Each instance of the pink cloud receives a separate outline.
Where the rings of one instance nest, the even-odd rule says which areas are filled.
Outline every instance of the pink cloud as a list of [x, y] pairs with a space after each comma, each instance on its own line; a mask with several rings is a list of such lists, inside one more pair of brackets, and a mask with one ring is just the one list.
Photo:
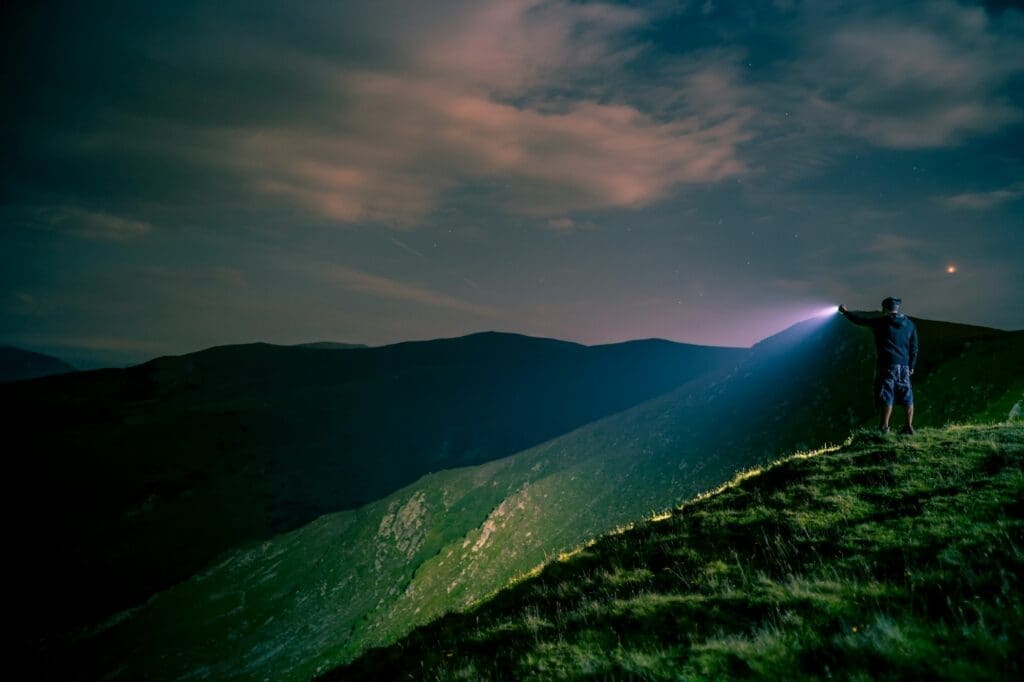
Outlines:
[[671, 87], [686, 92], [685, 107], [670, 114], [643, 109], [626, 94], [605, 89], [553, 100], [549, 89], [607, 75], [602, 70], [624, 63], [637, 53], [620, 45], [623, 34], [645, 22], [646, 15], [638, 9], [604, 4], [520, 0], [468, 3], [428, 41], [411, 35], [407, 58], [387, 68], [370, 71], [341, 68], [324, 72], [325, 97], [343, 103], [337, 113], [337, 124], [316, 129], [280, 127], [227, 133], [231, 163], [258, 192], [286, 200], [337, 223], [377, 222], [396, 229], [410, 229], [442, 204], [446, 192], [462, 187], [485, 185], [503, 210], [518, 214], [554, 219], [572, 211], [642, 206], [664, 198], [679, 184], [713, 182], [747, 172], [735, 148], [749, 137], [744, 127], [752, 114], [729, 97], [736, 92], [732, 73], [715, 69], [693, 70], [674, 79]]
[[648, 19], [647, 12], [635, 7], [597, 3], [580, 3], [538, 0], [497, 0], [471, 3], [449, 25], [416, 46], [414, 55], [426, 74], [441, 75], [449, 82], [457, 82], [464, 87], [502, 93], [518, 93], [561, 77], [567, 71], [603, 69], [619, 64], [636, 54], [636, 48], [621, 46], [617, 38], [624, 32], [642, 25]]
[[592, 221], [588, 220], [573, 219], [567, 216], [560, 216], [562, 217], [550, 218], [545, 222], [546, 227], [557, 232], [569, 232], [598, 229], [599, 225]]
[[1018, 183], [1007, 188], [983, 192], [972, 192], [958, 194], [944, 198], [944, 203], [952, 208], [981, 210], [991, 208], [1024, 197], [1024, 183]]
[[260, 191], [288, 198], [323, 216], [343, 222], [378, 221], [400, 228], [412, 227], [439, 204], [446, 190], [473, 182], [500, 185], [504, 206], [510, 212], [548, 217], [576, 210], [641, 206], [663, 198], [678, 184], [713, 182], [746, 172], [735, 147], [746, 138], [744, 112], [707, 121], [696, 115], [668, 121], [657, 120], [630, 105], [579, 101], [552, 112], [520, 107], [438, 83], [420, 82], [388, 74], [356, 74], [345, 79], [346, 89], [361, 103], [348, 113], [349, 131], [337, 134], [296, 131], [264, 131], [238, 138], [235, 153]]
[[150, 232], [154, 228], [151, 223], [144, 221], [100, 211], [93, 211], [75, 207], [47, 208], [38, 212], [39, 225], [85, 238], [118, 241], [140, 237]]
[[340, 265], [326, 265], [316, 268], [314, 274], [324, 281], [340, 283], [346, 289], [376, 297], [412, 302], [429, 306], [445, 308], [487, 317], [494, 317], [497, 312], [488, 306], [469, 302], [437, 291]]
[[[442, 206], [449, 192], [484, 188], [489, 207], [539, 219], [539, 225], [577, 211], [645, 206], [669, 196], [679, 185], [717, 182], [749, 171], [736, 148], [751, 137], [747, 129], [754, 112], [742, 104], [741, 74], [720, 64], [735, 61], [735, 55], [698, 57], [677, 70], [665, 68], [655, 89], [626, 76], [619, 68], [645, 49], [629, 33], [651, 19], [649, 11], [619, 5], [558, 0], [478, 0], [443, 4], [436, 17], [423, 18], [383, 39], [394, 56], [372, 68], [318, 59], [301, 51], [243, 43], [244, 60], [274, 65], [276, 72], [294, 75], [297, 81], [314, 84], [309, 100], [295, 103], [307, 116], [234, 126], [192, 125], [125, 115], [108, 132], [92, 133], [80, 145], [184, 160], [222, 171], [225, 182], [339, 224], [373, 223], [395, 229], [413, 229]], [[129, 232], [128, 223], [108, 226], [107, 232]]]

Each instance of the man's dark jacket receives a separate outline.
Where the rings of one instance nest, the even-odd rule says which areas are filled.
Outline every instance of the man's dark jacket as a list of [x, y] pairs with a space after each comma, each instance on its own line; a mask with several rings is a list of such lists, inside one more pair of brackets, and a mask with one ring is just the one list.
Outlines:
[[915, 325], [906, 315], [899, 313], [867, 317], [847, 310], [845, 317], [855, 324], [871, 328], [874, 335], [879, 367], [886, 367], [896, 365], [906, 365], [913, 369], [915, 368], [919, 349], [917, 331]]

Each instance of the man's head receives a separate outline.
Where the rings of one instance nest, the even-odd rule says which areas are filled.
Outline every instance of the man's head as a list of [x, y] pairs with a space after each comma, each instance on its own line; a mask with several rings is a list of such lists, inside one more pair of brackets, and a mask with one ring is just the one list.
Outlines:
[[887, 297], [882, 302], [882, 310], [888, 313], [895, 313], [899, 312], [902, 301], [900, 298], [892, 297]]

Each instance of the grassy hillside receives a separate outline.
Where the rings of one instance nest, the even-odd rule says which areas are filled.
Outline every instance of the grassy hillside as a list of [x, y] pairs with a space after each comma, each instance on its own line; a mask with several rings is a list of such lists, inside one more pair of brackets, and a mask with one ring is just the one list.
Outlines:
[[[821, 442], [843, 440], [852, 427], [872, 419], [870, 392], [872, 356], [870, 336], [840, 320], [796, 327], [755, 347], [743, 364], [726, 378], [697, 380], [668, 394], [509, 457], [474, 467], [436, 473], [360, 510], [328, 515], [301, 529], [227, 555], [218, 565], [76, 640], [81, 652], [64, 657], [128, 679], [141, 676], [302, 679], [356, 656], [368, 646], [385, 644], [448, 610], [468, 607], [544, 560], [594, 536], [723, 482], [736, 471]], [[966, 416], [982, 412], [1014, 391], [1024, 392], [1024, 372], [992, 372], [991, 367], [1019, 367], [1024, 337], [919, 320], [927, 353], [917, 374], [919, 390], [942, 399], [942, 411], [921, 403], [920, 423], [943, 423], [948, 408]], [[978, 390], [948, 390], [934, 381], [952, 362], [978, 375], [951, 373], [940, 382], [983, 387]]]
[[626, 679], [1022, 679], [1024, 665], [1024, 423], [923, 429], [913, 438], [858, 433], [846, 447], [792, 457], [766, 469], [745, 474], [721, 490], [624, 531], [604, 536], [463, 614], [452, 614], [417, 630], [390, 648], [372, 650], [352, 664], [324, 676], [324, 680], [547, 679], [567, 678]]
[[8, 518], [30, 514], [13, 530], [12, 547], [24, 560], [15, 567], [20, 583], [33, 588], [13, 604], [26, 633], [43, 632], [93, 621], [144, 601], [154, 592], [187, 578], [231, 547], [298, 527], [325, 513], [358, 506], [384, 496], [431, 471], [477, 463], [508, 455], [664, 392], [704, 372], [735, 364], [744, 351], [651, 341], [591, 347], [547, 339], [488, 333], [453, 339], [354, 349], [285, 347], [260, 344], [214, 348], [184, 356], [160, 358], [133, 368], [96, 371], [0, 386], [0, 424], [10, 445], [7, 475], [17, 484], [3, 499]]
[[47, 376], [76, 372], [76, 368], [60, 359], [47, 355], [21, 349], [11, 346], [0, 346], [0, 382], [22, 381]]

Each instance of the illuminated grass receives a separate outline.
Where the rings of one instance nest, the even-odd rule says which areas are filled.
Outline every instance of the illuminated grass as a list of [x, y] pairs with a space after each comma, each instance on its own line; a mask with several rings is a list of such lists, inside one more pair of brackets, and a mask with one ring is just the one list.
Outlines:
[[[730, 481], [712, 490], [700, 493], [691, 500], [671, 509], [655, 513], [646, 518], [646, 522], [657, 523], [671, 519], [674, 515], [690, 505], [720, 494], [766, 471], [784, 464], [791, 460], [803, 460], [837, 451], [853, 442], [852, 434], [842, 445], [828, 445], [815, 450], [794, 453], [763, 467], [754, 467], [743, 471], [734, 476]], [[552, 560], [548, 559], [529, 570], [510, 579], [502, 589], [507, 589], [540, 574]], [[559, 553], [555, 560], [565, 563], [599, 541], [595, 538], [566, 551]], [[606, 536], [619, 535], [633, 529], [636, 524], [628, 523], [617, 527], [607, 532]], [[487, 601], [501, 590], [496, 590], [473, 604], [478, 605]]]
[[1024, 660], [1024, 425], [962, 425], [941, 429], [922, 429], [913, 440], [860, 431], [841, 445], [796, 454], [771, 465], [746, 472], [670, 512], [661, 513], [561, 555], [464, 614], [451, 614], [416, 630], [392, 647], [374, 650], [334, 674], [339, 679], [457, 679], [456, 671], [472, 669], [474, 679], [792, 679], [832, 677], [838, 679], [1021, 679]]
[[691, 500], [684, 503], [677, 508], [681, 510], [689, 506], [720, 494], [738, 486], [745, 481], [777, 467], [787, 464], [790, 460], [801, 460], [808, 459], [837, 451], [848, 446], [853, 442], [854, 436], [850, 435], [841, 445], [827, 445], [819, 449], [794, 453], [763, 467], [752, 467], [737, 474], [729, 481], [711, 490], [699, 493]]

